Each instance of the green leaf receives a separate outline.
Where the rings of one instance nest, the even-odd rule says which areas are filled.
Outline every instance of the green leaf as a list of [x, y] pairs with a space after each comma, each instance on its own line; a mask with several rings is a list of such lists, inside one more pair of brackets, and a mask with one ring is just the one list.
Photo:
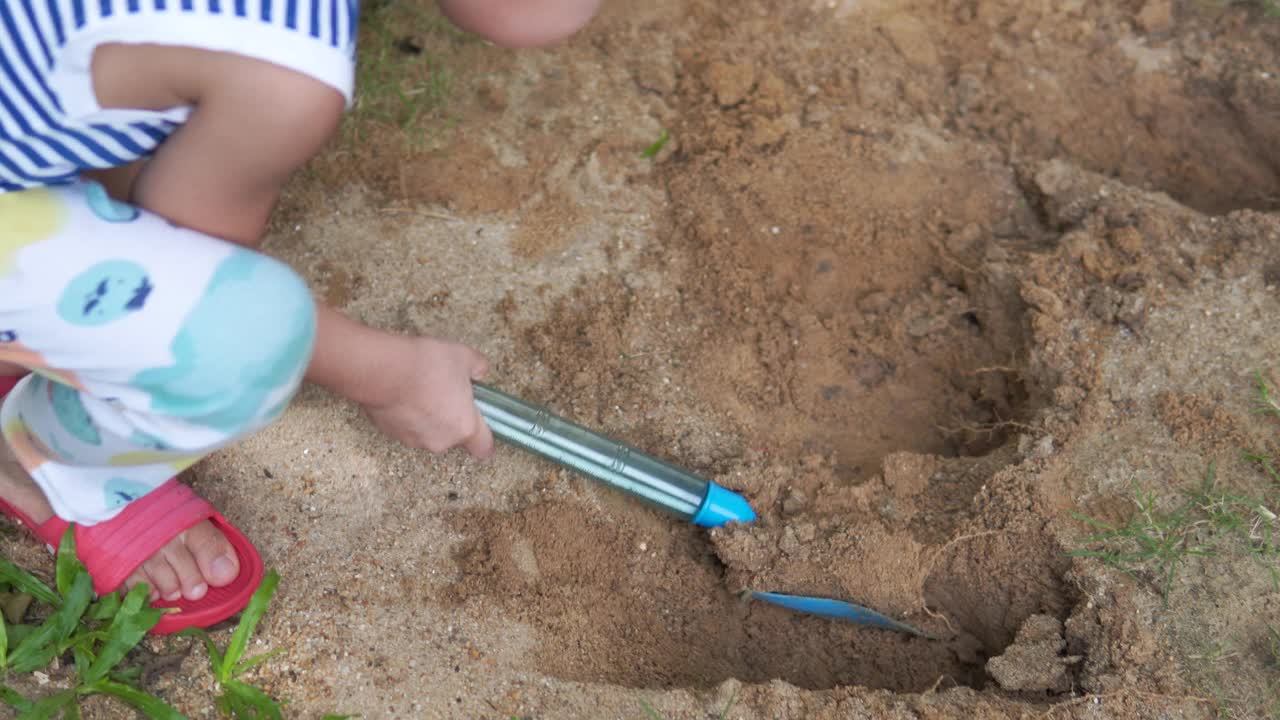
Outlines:
[[76, 555], [76, 544], [74, 534], [75, 524], [69, 524], [62, 537], [56, 553], [55, 572], [55, 579], [58, 592], [65, 597], [70, 593], [74, 579], [78, 573], [87, 573], [87, 571]]
[[75, 636], [75, 643], [72, 647], [77, 677], [82, 677], [94, 661], [94, 656], [90, 649], [94, 641], [93, 639], [80, 636]]
[[11, 648], [15, 647], [23, 641], [28, 636], [32, 633], [35, 628], [32, 624], [20, 624], [14, 625], [10, 624], [5, 629], [8, 640], [8, 646]]
[[97, 657], [82, 678], [82, 683], [91, 684], [101, 679], [124, 658], [126, 654], [140, 642], [147, 632], [158, 623], [163, 611], [149, 607], [149, 589], [145, 583], [139, 583], [129, 591], [107, 631], [107, 639]]
[[128, 666], [111, 671], [108, 676], [113, 681], [132, 686], [138, 686], [141, 680], [143, 673], [143, 669], [138, 666]]
[[1069, 514], [1081, 521], [1110, 532], [1114, 532], [1117, 530], [1111, 526], [1107, 525], [1075, 511], [1069, 511]]
[[8, 628], [2, 616], [0, 616], [0, 670], [3, 670], [7, 665], [8, 643]]
[[270, 659], [284, 652], [284, 648], [278, 648], [241, 662], [236, 665], [233, 671], [233, 675], [240, 675]]
[[69, 641], [69, 646], [79, 646], [91, 650], [96, 642], [105, 642], [107, 636], [106, 629], [88, 630], [86, 625], [81, 624], [78, 631]]
[[669, 139], [669, 131], [664, 127], [660, 133], [658, 139], [641, 153], [641, 157], [645, 159], [650, 159], [656, 156], [663, 148]]
[[93, 598], [93, 582], [86, 570], [75, 575], [64, 598], [63, 607], [59, 608], [53, 617], [59, 620], [60, 629], [58, 636], [59, 642], [66, 639], [75, 628]]
[[260, 586], [251, 598], [231, 639], [223, 656], [221, 665], [216, 669], [217, 680], [224, 683], [231, 680], [233, 670], [243, 654], [248, 642], [274, 594], [280, 578], [277, 572], [272, 569], [264, 578]]
[[41, 699], [18, 716], [17, 720], [47, 720], [54, 717], [57, 712], [76, 702], [77, 693], [73, 690], [65, 690]]
[[217, 673], [222, 664], [222, 655], [212, 640], [209, 634], [204, 629], [192, 627], [183, 630], [177, 633], [175, 637], [196, 637], [202, 639], [204, 643], [210, 659], [211, 667], [215, 674]]
[[665, 720], [643, 699], [639, 701], [642, 708], [646, 713], [647, 715], [655, 720]]
[[118, 592], [112, 592], [91, 605], [87, 613], [88, 617], [94, 620], [102, 621], [111, 619], [118, 611], [123, 601], [121, 594]]
[[57, 630], [52, 617], [47, 622], [26, 638], [15, 649], [9, 658], [9, 671], [17, 673], [27, 673], [47, 666], [58, 653], [56, 642], [52, 639]]
[[21, 712], [25, 712], [32, 707], [33, 703], [25, 698], [14, 690], [4, 685], [0, 685], [0, 700], [11, 707], [15, 708]]
[[185, 716], [158, 698], [130, 686], [103, 679], [87, 687], [90, 691], [103, 693], [123, 700], [140, 711], [147, 717], [153, 720], [188, 720]]
[[58, 654], [60, 645], [69, 637], [76, 627], [92, 596], [92, 582], [87, 573], [80, 573], [72, 581], [61, 608], [15, 648], [9, 659], [10, 670], [14, 672], [30, 672], [45, 666]]
[[226, 695], [231, 701], [232, 712], [238, 718], [251, 718], [257, 720], [267, 719], [272, 720], [283, 720], [282, 712], [278, 703], [261, 690], [239, 680], [232, 679], [223, 685]]
[[30, 594], [40, 601], [55, 607], [60, 607], [62, 603], [58, 595], [43, 582], [30, 573], [18, 567], [4, 558], [0, 558], [0, 580], [8, 583], [14, 587]]

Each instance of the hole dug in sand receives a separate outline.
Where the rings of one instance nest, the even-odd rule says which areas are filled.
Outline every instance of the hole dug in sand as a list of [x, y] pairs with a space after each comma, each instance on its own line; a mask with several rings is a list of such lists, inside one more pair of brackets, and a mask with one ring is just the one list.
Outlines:
[[[584, 423], [607, 430], [617, 408], [642, 421], [627, 428], [626, 439], [707, 472], [710, 467], [747, 495], [762, 518], [756, 524], [707, 533], [561, 473], [553, 483], [573, 493], [528, 493], [513, 513], [473, 509], [450, 516], [464, 542], [454, 554], [460, 575], [445, 599], [518, 626], [531, 641], [523, 664], [553, 678], [642, 688], [711, 687], [731, 677], [752, 684], [778, 679], [809, 690], [853, 685], [902, 691], [987, 684], [986, 661], [1004, 651], [1029, 615], [1068, 613], [1059, 553], [1035, 526], [985, 536], [980, 491], [1017, 458], [1007, 439], [1033, 402], [1022, 368], [1026, 342], [1017, 274], [1021, 246], [1008, 247], [986, 228], [999, 223], [1032, 236], [1040, 228], [1008, 169], [955, 148], [942, 161], [881, 169], [847, 161], [822, 163], [832, 182], [814, 186], [788, 181], [830, 154], [822, 138], [799, 137], [770, 163], [793, 170], [764, 177], [752, 197], [715, 184], [716, 173], [687, 172], [672, 178], [672, 197], [700, 203], [675, 216], [718, 217], [677, 228], [665, 259], [677, 295], [624, 291], [607, 282], [587, 283], [526, 334], [528, 354], [542, 359], [548, 377], [530, 392]], [[795, 613], [740, 597], [743, 589], [825, 596], [862, 604], [940, 636], [932, 641]], [[951, 185], [979, 189], [945, 214], [949, 222], [921, 221], [915, 211]], [[793, 233], [751, 232], [777, 219]], [[896, 206], [887, 212], [867, 212], [871, 197]], [[865, 203], [842, 195], [865, 192]], [[689, 419], [690, 402], [704, 415]]]
[[[1038, 613], [1064, 619], [1069, 609], [1062, 553], [1039, 531], [981, 532], [938, 543], [912, 529], [913, 522], [929, 505], [901, 492], [892, 496], [894, 522], [886, 521], [885, 492], [869, 488], [888, 481], [926, 496], [932, 485], [960, 483], [994, 459], [947, 460], [899, 452], [886, 460], [886, 472], [860, 488], [839, 484], [828, 469], [821, 511], [786, 517], [768, 513], [757, 525], [705, 532], [623, 501], [601, 512], [575, 500], [549, 500], [509, 513], [469, 511], [452, 516], [455, 529], [467, 538], [454, 555], [461, 571], [446, 600], [520, 624], [532, 636], [531, 658], [539, 672], [562, 679], [642, 688], [711, 687], [730, 677], [747, 682], [784, 681], [809, 690], [854, 685], [908, 692], [959, 685], [981, 688], [987, 683], [986, 660], [1002, 654], [1026, 619]], [[762, 603], [742, 600], [742, 588], [824, 595], [864, 604], [933, 632], [939, 639], [927, 640], [794, 613]]]

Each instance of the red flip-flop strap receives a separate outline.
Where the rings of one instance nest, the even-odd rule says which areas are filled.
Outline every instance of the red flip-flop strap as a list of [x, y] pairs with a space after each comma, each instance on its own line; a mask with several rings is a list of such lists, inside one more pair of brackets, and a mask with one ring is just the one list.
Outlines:
[[23, 376], [0, 376], [0, 398], [2, 398], [6, 395], [13, 389]]
[[[176, 536], [203, 520], [210, 519], [235, 550], [240, 566], [240, 573], [234, 582], [226, 586], [209, 588], [205, 597], [198, 601], [181, 600], [156, 606], [180, 608], [181, 612], [164, 616], [150, 632], [154, 634], [168, 634], [190, 627], [205, 627], [225, 619], [244, 608], [264, 576], [264, 567], [261, 558], [249, 540], [192, 490], [175, 479], [171, 479], [145, 496], [131, 503], [116, 517], [94, 526], [76, 528], [77, 554], [93, 578], [95, 592], [104, 595], [116, 590], [135, 569]], [[0, 499], [0, 511], [18, 519], [50, 547], [57, 547], [69, 524], [55, 516], [38, 525], [16, 508]], [[22, 377], [0, 377], [0, 401]]]
[[93, 576], [95, 591], [101, 595], [116, 590], [135, 569], [181, 532], [216, 514], [211, 505], [188, 487], [175, 479], [171, 479], [142, 498], [127, 505], [120, 514], [108, 521], [91, 526], [78, 526], [76, 532], [77, 554]]

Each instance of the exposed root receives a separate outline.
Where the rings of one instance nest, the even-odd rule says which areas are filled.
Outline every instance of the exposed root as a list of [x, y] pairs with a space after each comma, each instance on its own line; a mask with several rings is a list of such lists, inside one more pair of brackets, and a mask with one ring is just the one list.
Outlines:
[[[949, 550], [963, 542], [982, 537], [1009, 533], [1012, 531], [1005, 529], [989, 530], [965, 534], [953, 538], [938, 548], [931, 556], [924, 565], [922, 580], [930, 575], [936, 567], [937, 563]], [[928, 617], [941, 620], [946, 626], [949, 632], [954, 633], [955, 629], [946, 616], [929, 608], [924, 595], [924, 582], [922, 581], [919, 588], [918, 605]]]

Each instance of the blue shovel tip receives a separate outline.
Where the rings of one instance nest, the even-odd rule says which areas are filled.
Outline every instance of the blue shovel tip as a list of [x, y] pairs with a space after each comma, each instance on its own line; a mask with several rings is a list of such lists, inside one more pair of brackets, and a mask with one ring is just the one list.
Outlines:
[[697, 525], [704, 527], [720, 527], [732, 522], [749, 523], [755, 521], [757, 516], [744, 498], [740, 495], [724, 488], [713, 482], [709, 482], [705, 499], [692, 520]]
[[860, 625], [902, 632], [928, 639], [937, 639], [909, 625], [899, 622], [880, 613], [858, 605], [833, 599], [767, 592], [751, 591], [753, 597], [794, 611], [848, 621]]

